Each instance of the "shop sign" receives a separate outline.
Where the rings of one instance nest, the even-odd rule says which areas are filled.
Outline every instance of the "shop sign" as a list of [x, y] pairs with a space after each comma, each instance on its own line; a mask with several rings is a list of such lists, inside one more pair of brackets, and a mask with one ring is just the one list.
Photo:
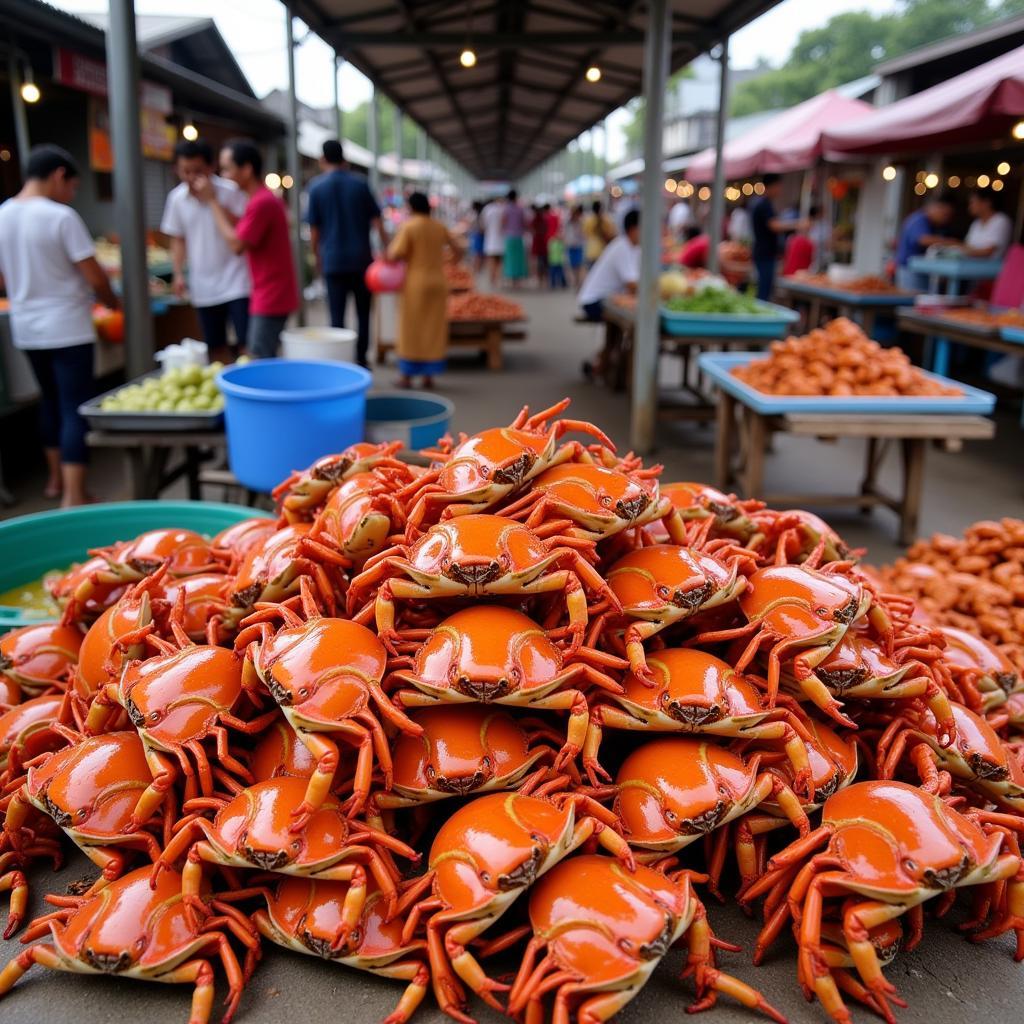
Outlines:
[[[59, 46], [55, 52], [54, 77], [57, 82], [96, 96], [104, 97], [108, 96], [105, 64]], [[140, 107], [165, 115], [172, 113], [173, 103], [171, 90], [161, 85], [143, 80], [140, 84]]]

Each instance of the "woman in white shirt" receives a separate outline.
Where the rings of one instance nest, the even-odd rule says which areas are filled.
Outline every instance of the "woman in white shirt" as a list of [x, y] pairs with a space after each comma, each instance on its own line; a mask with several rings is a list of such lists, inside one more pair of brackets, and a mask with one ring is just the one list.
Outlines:
[[9, 299], [13, 345], [26, 353], [40, 388], [41, 431], [50, 475], [44, 496], [61, 498], [64, 507], [85, 503], [86, 425], [77, 407], [94, 394], [93, 353], [95, 334], [92, 317], [93, 296], [108, 307], [119, 308], [120, 304], [95, 256], [94, 243], [81, 217], [70, 206], [78, 186], [78, 170], [70, 154], [55, 145], [36, 146], [29, 154], [23, 189], [0, 206], [0, 279]]
[[1013, 227], [1010, 218], [998, 209], [995, 194], [987, 190], [977, 189], [970, 194], [968, 209], [973, 219], [962, 246], [967, 254], [974, 257], [999, 259], [1003, 258], [1012, 240]]

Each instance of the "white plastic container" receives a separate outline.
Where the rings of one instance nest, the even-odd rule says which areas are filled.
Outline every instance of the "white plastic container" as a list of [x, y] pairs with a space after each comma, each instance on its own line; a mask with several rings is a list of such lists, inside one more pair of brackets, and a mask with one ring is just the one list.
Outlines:
[[281, 334], [283, 358], [301, 360], [320, 360], [346, 362], [355, 362], [357, 333], [349, 328], [336, 328], [325, 326], [309, 326], [285, 329]]
[[852, 265], [834, 263], [829, 265], [827, 272], [827, 276], [834, 284], [838, 285], [849, 284], [864, 276], [862, 272]]

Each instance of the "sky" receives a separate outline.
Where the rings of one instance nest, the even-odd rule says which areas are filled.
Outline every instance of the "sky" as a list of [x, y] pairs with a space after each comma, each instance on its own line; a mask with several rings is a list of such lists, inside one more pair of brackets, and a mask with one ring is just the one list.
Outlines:
[[[219, 0], [212, 6], [209, 0], [136, 0], [136, 11], [141, 14], [171, 14], [209, 17], [211, 6], [217, 8], [213, 17], [258, 96], [287, 85], [287, 67], [284, 43], [284, 9], [279, 0]], [[760, 57], [775, 65], [783, 62], [801, 31], [823, 25], [831, 16], [851, 10], [868, 10], [876, 14], [895, 9], [899, 0], [784, 0], [776, 7], [734, 35], [730, 41], [731, 59], [736, 67], [752, 66]], [[328, 106], [333, 102], [332, 53], [325, 43], [296, 24], [297, 39], [303, 40], [296, 59], [298, 98], [311, 106]], [[342, 107], [350, 110], [370, 96], [370, 84], [357, 70], [345, 64], [341, 73], [340, 90]], [[620, 128], [628, 115], [621, 111], [609, 116], [609, 157], [614, 161], [622, 154], [624, 143]], [[75, 13], [95, 11], [104, 7], [98, 0], [49, 0], [56, 6]]]

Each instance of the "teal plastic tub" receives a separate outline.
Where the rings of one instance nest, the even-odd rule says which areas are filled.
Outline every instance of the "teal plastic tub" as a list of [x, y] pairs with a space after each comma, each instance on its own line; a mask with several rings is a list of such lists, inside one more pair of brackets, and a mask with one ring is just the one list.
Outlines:
[[[49, 572], [85, 560], [89, 549], [132, 538], [148, 530], [175, 526], [190, 529], [210, 537], [236, 522], [253, 517], [269, 517], [267, 513], [243, 506], [206, 502], [138, 501], [94, 505], [17, 517], [0, 522], [0, 594], [36, 581]], [[19, 608], [0, 605], [0, 633], [38, 621]]]

